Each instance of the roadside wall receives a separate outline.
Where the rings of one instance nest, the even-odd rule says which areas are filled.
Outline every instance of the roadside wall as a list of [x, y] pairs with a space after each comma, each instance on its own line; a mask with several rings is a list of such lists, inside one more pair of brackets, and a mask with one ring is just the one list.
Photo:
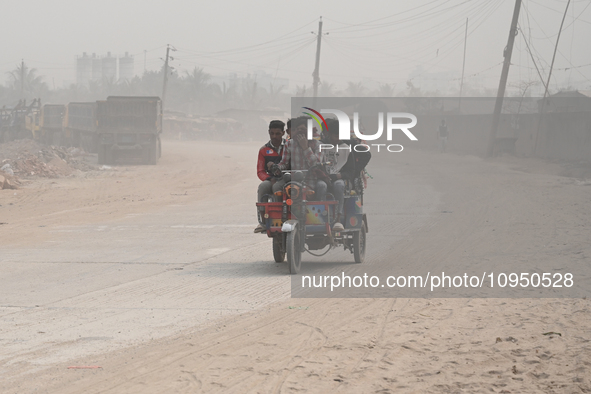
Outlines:
[[[515, 139], [515, 155], [525, 157], [538, 157], [548, 159], [557, 159], [573, 161], [591, 160], [591, 112], [555, 112], [544, 115], [538, 132], [538, 114], [522, 114], [518, 115], [502, 114], [499, 125], [497, 138]], [[444, 115], [449, 130], [448, 151], [453, 152], [484, 156], [486, 152], [492, 120], [492, 114], [482, 114], [478, 115]], [[419, 121], [413, 130], [419, 140], [410, 146], [425, 149], [434, 150], [438, 149], [438, 139], [437, 132], [442, 116], [432, 116], [424, 115], [418, 117]]]

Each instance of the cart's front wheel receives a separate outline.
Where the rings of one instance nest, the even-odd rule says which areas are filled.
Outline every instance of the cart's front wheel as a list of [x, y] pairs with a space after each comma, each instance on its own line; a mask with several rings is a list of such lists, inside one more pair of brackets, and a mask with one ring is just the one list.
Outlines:
[[364, 262], [365, 257], [366, 243], [366, 234], [365, 223], [362, 223], [360, 230], [354, 233], [353, 240], [353, 246], [354, 256], [355, 262], [359, 264]]
[[286, 246], [287, 260], [289, 266], [290, 274], [296, 274], [300, 271], [301, 265], [301, 242], [300, 240], [301, 236], [299, 226], [296, 225], [292, 231], [288, 233], [286, 242]]
[[279, 235], [275, 235], [273, 238], [273, 254], [275, 262], [279, 263], [283, 262], [285, 258], [285, 253], [286, 255], [283, 239], [284, 241], [284, 236], [285, 235], [281, 234]]

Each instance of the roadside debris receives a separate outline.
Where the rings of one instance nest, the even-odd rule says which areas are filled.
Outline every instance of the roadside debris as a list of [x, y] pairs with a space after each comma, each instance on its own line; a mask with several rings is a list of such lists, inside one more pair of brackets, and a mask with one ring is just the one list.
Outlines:
[[7, 189], [18, 189], [17, 184], [20, 184], [13, 175], [9, 175], [11, 174], [0, 170], [0, 190]]
[[8, 179], [10, 183], [15, 183], [8, 177], [29, 177], [33, 176], [40, 177], [54, 178], [71, 175], [75, 170], [86, 171], [95, 169], [94, 165], [85, 160], [87, 154], [79, 148], [69, 148], [54, 146], [47, 146], [41, 145], [35, 141], [28, 139], [22, 139], [0, 144], [0, 168], [3, 176]]
[[554, 332], [550, 331], [552, 332], [547, 332], [542, 334], [542, 335], [547, 336], [555, 335], [562, 336], [562, 334], [557, 332]]
[[69, 369], [102, 369], [102, 367], [100, 366], [70, 366], [66, 368]]
[[5, 163], [0, 169], [2, 171], [6, 173], [7, 175], [14, 176], [14, 173], [10, 164], [11, 163]]
[[584, 180], [576, 180], [576, 184], [579, 186], [591, 186], [591, 180], [586, 179]]

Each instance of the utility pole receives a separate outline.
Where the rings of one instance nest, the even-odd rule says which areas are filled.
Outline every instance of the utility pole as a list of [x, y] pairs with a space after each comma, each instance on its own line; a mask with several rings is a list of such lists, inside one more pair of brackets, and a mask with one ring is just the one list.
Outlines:
[[545, 87], [544, 100], [546, 96], [547, 96], [551, 77], [554, 63], [558, 45], [560, 38], [563, 26], [565, 19], [571, 0], [568, 0], [566, 7], [565, 12], [562, 19], [559, 32], [558, 33], [556, 42], [550, 67], [547, 81]]
[[175, 51], [177, 50], [169, 44], [167, 44], [166, 55], [164, 67], [163, 85], [161, 101], [161, 112], [163, 112], [165, 103], [167, 84], [168, 80], [169, 64], [169, 58], [173, 59], [169, 56], [170, 50]]
[[465, 66], [466, 54], [467, 34], [468, 30], [468, 18], [466, 19], [465, 38], [464, 46], [463, 61], [462, 74], [460, 87], [459, 100], [458, 109], [458, 113], [461, 113], [461, 103], [463, 87], [464, 77]]
[[541, 123], [545, 108], [546, 98], [548, 94], [549, 85], [551, 77], [557, 49], [565, 19], [571, 0], [568, 0], [564, 14], [562, 20], [558, 34], [554, 50], [553, 56], [550, 67], [547, 81], [545, 85], [545, 90], [544, 94], [540, 108], [540, 112], [538, 120], [536, 136], [534, 146], [534, 155], [536, 154], [538, 142], [538, 137], [540, 130]]
[[146, 58], [147, 50], [144, 50], [144, 75], [146, 72]]
[[509, 34], [508, 42], [504, 52], [504, 62], [498, 89], [489, 138], [487, 150], [487, 156], [489, 157], [493, 156], [496, 137], [498, 129], [507, 80], [513, 47], [515, 37], [518, 33], [517, 26], [521, 4], [521, 0], [516, 0], [514, 11]]
[[166, 55], [163, 71], [163, 85], [161, 101], [161, 111], [163, 111], [165, 101], [166, 91], [168, 79], [168, 64], [169, 58], [170, 46], [171, 45], [167, 44]]
[[320, 17], [317, 38], [317, 44], [315, 64], [315, 68], [313, 74], [313, 95], [314, 99], [313, 102], [313, 106], [316, 106], [316, 101], [318, 90], [318, 86], [320, 82], [319, 73], [320, 54], [321, 50], [322, 24], [323, 26], [322, 17]]
[[25, 75], [24, 68], [24, 61], [22, 58], [21, 63], [21, 96], [24, 100], [24, 77], [25, 79], [24, 73]]

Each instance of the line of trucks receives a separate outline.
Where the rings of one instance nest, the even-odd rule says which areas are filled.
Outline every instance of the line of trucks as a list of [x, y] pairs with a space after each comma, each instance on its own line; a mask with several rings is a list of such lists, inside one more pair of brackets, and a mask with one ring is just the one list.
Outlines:
[[93, 102], [75, 102], [65, 105], [49, 104], [41, 105], [40, 100], [35, 98], [29, 105], [22, 101], [14, 109], [0, 109], [0, 143], [22, 138], [31, 138], [46, 144], [79, 147], [90, 153], [98, 153], [98, 164], [113, 164], [122, 159], [134, 159], [145, 164], [156, 164], [161, 155], [162, 105], [159, 97], [110, 96], [106, 99]]

